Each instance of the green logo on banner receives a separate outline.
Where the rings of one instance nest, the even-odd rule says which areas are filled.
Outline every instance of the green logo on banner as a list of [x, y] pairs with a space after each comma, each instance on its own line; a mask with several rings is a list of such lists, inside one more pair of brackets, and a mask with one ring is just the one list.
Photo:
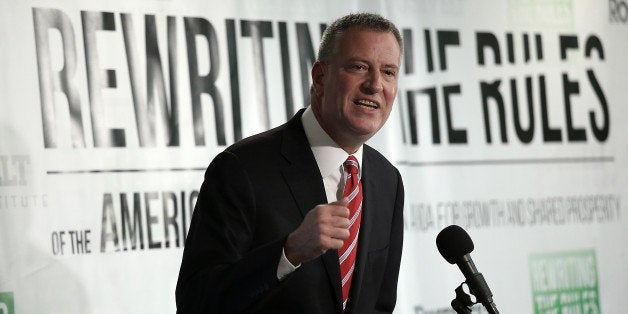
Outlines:
[[535, 314], [546, 314], [550, 313], [563, 314], [569, 313], [590, 314], [600, 314], [599, 293], [596, 258], [594, 250], [580, 251], [562, 252], [535, 254], [530, 255], [530, 268], [532, 292]]
[[0, 292], [0, 314], [15, 314], [14, 308], [13, 293], [11, 292]]

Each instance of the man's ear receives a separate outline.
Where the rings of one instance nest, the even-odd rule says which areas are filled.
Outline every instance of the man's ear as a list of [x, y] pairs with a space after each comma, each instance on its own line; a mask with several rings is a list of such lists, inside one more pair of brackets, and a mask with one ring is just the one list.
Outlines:
[[314, 89], [317, 96], [322, 96], [324, 89], [324, 81], [327, 69], [326, 64], [320, 61], [316, 61], [313, 65], [311, 72], [312, 80]]

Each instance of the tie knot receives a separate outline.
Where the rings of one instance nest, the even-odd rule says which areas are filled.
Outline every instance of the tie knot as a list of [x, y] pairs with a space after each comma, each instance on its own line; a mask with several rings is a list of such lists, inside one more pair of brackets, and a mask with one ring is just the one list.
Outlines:
[[344, 163], [344, 167], [347, 172], [353, 174], [358, 174], [359, 164], [355, 156], [351, 155], [350, 155]]

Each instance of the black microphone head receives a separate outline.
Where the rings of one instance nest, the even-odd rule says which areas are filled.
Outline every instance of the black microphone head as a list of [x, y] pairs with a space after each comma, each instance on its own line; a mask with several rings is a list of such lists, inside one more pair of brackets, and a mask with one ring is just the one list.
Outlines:
[[450, 225], [442, 230], [437, 236], [436, 241], [437, 247], [441, 255], [451, 264], [455, 264], [457, 260], [463, 256], [472, 252], [474, 248], [474, 245], [468, 233], [462, 228], [456, 225]]

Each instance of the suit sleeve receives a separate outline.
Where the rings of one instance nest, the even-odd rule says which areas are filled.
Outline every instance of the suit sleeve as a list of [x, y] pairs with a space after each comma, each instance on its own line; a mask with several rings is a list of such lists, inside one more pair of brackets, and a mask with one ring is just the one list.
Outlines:
[[402, 252], [403, 236], [403, 228], [404, 188], [401, 176], [397, 169], [397, 188], [392, 221], [392, 227], [390, 233], [390, 243], [386, 267], [380, 292], [378, 299], [375, 305], [375, 313], [392, 313], [396, 304], [398, 276]]
[[261, 247], [251, 248], [252, 238], [255, 232], [256, 210], [255, 198], [250, 180], [240, 164], [239, 159], [232, 152], [226, 151], [218, 155], [208, 167], [196, 204], [186, 242], [176, 290], [177, 313], [239, 313], [260, 299], [274, 286], [278, 284], [277, 275], [277, 267], [285, 239], [278, 239]]

